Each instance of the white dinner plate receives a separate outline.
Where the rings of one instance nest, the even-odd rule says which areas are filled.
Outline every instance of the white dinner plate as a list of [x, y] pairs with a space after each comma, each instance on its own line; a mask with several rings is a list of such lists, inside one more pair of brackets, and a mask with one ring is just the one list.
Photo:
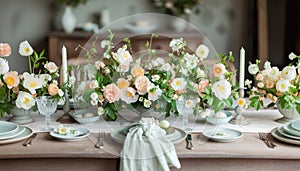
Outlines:
[[2, 121], [0, 121], [0, 136], [6, 135], [17, 131], [18, 127], [18, 125], [14, 123], [10, 122]]
[[53, 131], [50, 132], [50, 135], [53, 137], [58, 139], [62, 141], [77, 141], [82, 139], [86, 137], [90, 134], [90, 131], [88, 129], [82, 128], [78, 128], [70, 127], [71, 130], [78, 131], [79, 133], [77, 135], [73, 134], [62, 135], [57, 133]]
[[[134, 126], [138, 124], [133, 124], [135, 125], [132, 125], [116, 129], [111, 132], [111, 136], [113, 140], [119, 143], [123, 144], [126, 138], [126, 135], [130, 127]], [[167, 139], [171, 141], [173, 144], [177, 144], [184, 140], [186, 137], [186, 132], [178, 128], [174, 128], [175, 130], [172, 134], [166, 135], [165, 135]]]
[[280, 134], [280, 133], [277, 128], [275, 128], [271, 131], [271, 135], [275, 138], [283, 142], [284, 142], [296, 145], [300, 145], [300, 141], [298, 140], [293, 139], [283, 136], [285, 135]]
[[291, 122], [291, 127], [296, 130], [299, 131], [300, 131], [300, 120], [296, 120], [296, 121]]
[[25, 127], [19, 126], [18, 125], [18, 129], [14, 132], [12, 132], [8, 134], [0, 136], [0, 142], [2, 140], [9, 139], [13, 138], [19, 135], [25, 131]]
[[286, 137], [298, 140], [300, 140], [300, 137], [298, 136], [297, 136], [290, 134], [284, 130], [286, 129], [283, 128], [283, 126], [281, 126], [277, 128], [278, 132], [282, 135]]
[[283, 128], [288, 134], [300, 137], [300, 131], [294, 129], [291, 125], [291, 123], [286, 123], [288, 124], [285, 124], [282, 126]]
[[18, 126], [21, 127], [25, 128], [25, 129], [21, 134], [10, 139], [2, 140], [0, 142], [1, 146], [3, 144], [6, 144], [18, 142], [28, 138], [29, 137], [33, 134], [32, 128], [31, 130], [30, 128], [23, 126]]
[[214, 141], [223, 142], [231, 142], [236, 140], [242, 137], [243, 135], [244, 134], [240, 131], [234, 129], [224, 128], [218, 128], [216, 129], [212, 129], [203, 131], [203, 135], [208, 138]]

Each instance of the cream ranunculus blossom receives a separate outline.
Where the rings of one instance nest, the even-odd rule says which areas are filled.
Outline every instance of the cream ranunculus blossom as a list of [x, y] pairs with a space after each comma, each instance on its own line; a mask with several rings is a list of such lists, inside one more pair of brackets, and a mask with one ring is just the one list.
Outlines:
[[227, 80], [223, 79], [222, 80], [215, 82], [212, 86], [212, 91], [216, 97], [220, 100], [223, 100], [229, 98], [231, 94], [231, 85]]
[[131, 87], [129, 87], [125, 89], [120, 90], [122, 91], [121, 94], [121, 100], [127, 103], [128, 104], [135, 103], [138, 99], [139, 97], [135, 89]]
[[8, 88], [10, 89], [14, 87], [17, 87], [19, 85], [20, 81], [18, 74], [18, 72], [14, 71], [9, 71], [11, 72], [7, 72], [4, 76], [4, 78], [3, 78], [5, 83], [6, 83]]
[[280, 79], [276, 84], [276, 90], [283, 93], [287, 91], [288, 91], [290, 85], [289, 81], [284, 79]]
[[203, 45], [199, 45], [196, 49], [196, 52], [195, 52], [198, 57], [201, 59], [199, 60], [202, 60], [208, 57], [209, 52], [209, 48], [207, 46]]
[[269, 73], [267, 74], [269, 78], [273, 81], [279, 80], [278, 79], [278, 75], [279, 77], [280, 72], [278, 68], [279, 67], [272, 67], [269, 71]]
[[44, 79], [42, 78], [35, 77], [26, 72], [23, 74], [24, 80], [23, 84], [24, 88], [25, 88], [29, 90], [31, 94], [35, 94], [36, 93], [36, 89], [38, 89], [42, 87], [45, 83]]
[[216, 77], [220, 77], [223, 76], [226, 71], [226, 68], [224, 64], [220, 63], [216, 64], [214, 64], [213, 67], [212, 71], [214, 76]]
[[24, 41], [19, 44], [19, 54], [23, 56], [29, 56], [33, 54], [33, 49], [27, 40]]
[[152, 83], [148, 85], [147, 88], [148, 95], [148, 99], [152, 101], [156, 101], [162, 94], [162, 90], [158, 87], [160, 86], [156, 86]]
[[289, 81], [295, 79], [297, 74], [296, 71], [295, 67], [291, 66], [287, 66], [282, 70], [281, 74], [282, 78], [283, 78]]
[[0, 74], [4, 74], [8, 72], [9, 70], [9, 68], [8, 61], [2, 58], [0, 58]]
[[18, 108], [22, 108], [28, 110], [35, 105], [35, 101], [31, 94], [30, 94], [26, 92], [20, 91], [16, 100], [16, 105]]
[[118, 49], [116, 54], [114, 54], [114, 55], [117, 60], [121, 65], [125, 65], [128, 66], [133, 60], [133, 59], [130, 53], [128, 53], [130, 52], [125, 49], [127, 48], [122, 47], [124, 48], [120, 48]]
[[139, 76], [139, 78], [138, 76], [134, 82], [135, 87], [140, 95], [143, 95], [147, 93], [147, 87], [150, 82], [150, 80], [145, 76]]
[[50, 62], [44, 65], [44, 67], [51, 73], [52, 73], [56, 72], [58, 68], [56, 64], [54, 62]]
[[259, 70], [259, 68], [257, 64], [250, 64], [248, 67], [248, 72], [253, 75], [255, 75]]
[[176, 78], [172, 81], [171, 86], [175, 91], [180, 91], [186, 88], [187, 83], [185, 79], [183, 78]]

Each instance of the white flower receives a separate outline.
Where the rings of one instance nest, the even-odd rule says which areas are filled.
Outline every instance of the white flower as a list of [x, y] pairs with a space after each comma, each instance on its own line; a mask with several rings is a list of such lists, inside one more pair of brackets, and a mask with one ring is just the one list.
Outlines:
[[92, 89], [98, 88], [99, 86], [98, 81], [96, 80], [92, 80], [90, 83], [89, 87]]
[[212, 91], [216, 97], [220, 100], [223, 100], [229, 98], [231, 94], [231, 85], [227, 80], [223, 79], [222, 80], [215, 82], [212, 86]]
[[98, 107], [98, 115], [102, 115], [106, 112], [105, 111], [103, 107]]
[[276, 90], [282, 92], [283, 93], [287, 91], [288, 91], [290, 85], [289, 81], [288, 81], [284, 79], [280, 79], [276, 84]]
[[56, 72], [58, 68], [56, 64], [54, 62], [50, 62], [44, 65], [44, 67], [51, 73], [52, 73]]
[[19, 46], [19, 54], [23, 56], [29, 56], [33, 54], [33, 50], [28, 41], [24, 41], [20, 43]]
[[185, 104], [185, 108], [194, 108], [196, 106], [196, 102], [194, 100], [186, 99], [184, 106]]
[[186, 63], [186, 68], [192, 69], [196, 67], [199, 61], [199, 59], [194, 55], [195, 54], [191, 55], [188, 53], [187, 52], [184, 56], [184, 58], [186, 61], [185, 65]]
[[250, 64], [248, 67], [248, 72], [253, 75], [255, 75], [259, 70], [259, 68], [257, 64]]
[[69, 82], [71, 85], [75, 85], [74, 84], [76, 80], [75, 76], [70, 76], [69, 78]]
[[145, 99], [143, 104], [144, 104], [145, 109], [146, 108], [150, 108], [152, 103], [151, 102], [150, 100], [146, 99]]
[[66, 135], [70, 133], [70, 128], [68, 127], [66, 127], [62, 125], [63, 126], [59, 126], [58, 129], [58, 133], [62, 135]]
[[96, 61], [95, 64], [96, 69], [99, 70], [100, 68], [104, 68], [105, 66], [105, 64], [101, 61]]
[[8, 72], [9, 70], [9, 68], [8, 61], [4, 60], [6, 59], [0, 58], [0, 74], [4, 74]]
[[268, 61], [267, 60], [264, 64], [264, 69], [271, 69], [271, 63]]
[[178, 51], [184, 48], [186, 43], [184, 42], [182, 38], [179, 39], [172, 39], [169, 44], [169, 47], [173, 48], [172, 49], [172, 51], [176, 52], [180, 52]]
[[157, 86], [156, 86], [152, 83], [150, 84], [148, 84], [147, 89], [148, 95], [148, 99], [152, 101], [156, 101], [162, 94], [162, 90]]
[[98, 94], [96, 92], [92, 92], [94, 93], [91, 93], [90, 98], [93, 100], [97, 100], [98, 98]]
[[246, 79], [245, 82], [245, 86], [250, 87], [252, 83], [252, 81], [248, 79]]
[[16, 100], [16, 105], [18, 108], [22, 108], [28, 110], [35, 105], [35, 101], [31, 94], [30, 94], [26, 92], [20, 91]]
[[214, 64], [213, 67], [213, 71], [212, 71], [214, 76], [217, 77], [221, 77], [222, 76], [227, 72], [226, 69], [225, 65], [221, 63], [217, 63], [219, 64]]
[[92, 106], [96, 106], [98, 104], [98, 100], [96, 100], [92, 99], [91, 102], [91, 104]]
[[208, 57], [209, 52], [209, 48], [207, 46], [203, 45], [199, 45], [196, 49], [196, 52], [195, 52], [198, 57], [201, 59], [199, 60], [202, 60]]
[[26, 72], [23, 74], [24, 80], [23, 84], [24, 88], [25, 88], [29, 90], [31, 94], [35, 94], [36, 93], [36, 89], [38, 89], [42, 87], [45, 83], [44, 79], [42, 78], [38, 78], [34, 77], [28, 73]]
[[279, 72], [280, 74], [278, 67], [272, 67], [269, 71], [267, 75], [268, 75], [269, 78], [273, 81], [274, 81], [278, 80]]
[[129, 87], [125, 89], [122, 89], [121, 94], [121, 100], [127, 103], [127, 104], [134, 103], [137, 101], [139, 96], [138, 95], [137, 93], [136, 95], [136, 90], [134, 88], [130, 87]]
[[295, 79], [297, 74], [296, 75], [296, 70], [294, 66], [287, 66], [282, 70], [281, 74], [282, 78], [286, 79], [286, 80], [290, 81], [294, 79]]
[[41, 74], [37, 76], [34, 77], [37, 78], [37, 77], [43, 80], [43, 85], [41, 86], [46, 86], [47, 82], [52, 80], [52, 77], [48, 74]]
[[165, 63], [167, 64], [162, 65], [160, 69], [162, 71], [170, 71], [172, 68], [170, 64], [169, 63]]
[[291, 52], [288, 57], [289, 57], [290, 60], [292, 60], [296, 58], [297, 56], [292, 52]]
[[151, 77], [151, 81], [153, 81], [154, 82], [159, 80], [160, 78], [160, 76], [158, 75], [152, 75]]
[[129, 70], [129, 65], [124, 65], [120, 64], [117, 68], [116, 71], [119, 72], [128, 72]]
[[159, 58], [155, 58], [157, 59], [151, 61], [153, 67], [156, 67], [161, 66], [165, 64], [165, 62], [163, 58], [157, 57]]
[[196, 77], [198, 78], [207, 76], [206, 75], [205, 72], [203, 70], [199, 68], [198, 67], [196, 71], [197, 73]]
[[102, 40], [101, 43], [100, 43], [102, 48], [105, 48], [110, 46], [110, 41], [108, 40]]
[[186, 87], [187, 83], [184, 78], [176, 78], [172, 81], [171, 86], [175, 91], [180, 91], [184, 89]]
[[60, 97], [64, 96], [64, 91], [63, 93], [62, 89], [60, 89], [58, 90], [58, 94]]
[[250, 90], [253, 92], [257, 92], [258, 91], [257, 87], [254, 87]]
[[57, 80], [53, 80], [52, 82], [53, 84], [58, 85], [58, 81]]
[[129, 65], [133, 60], [133, 59], [130, 53], [123, 47], [124, 48], [119, 48], [117, 51], [116, 57], [115, 55], [113, 56], [115, 56], [117, 61], [122, 65]]

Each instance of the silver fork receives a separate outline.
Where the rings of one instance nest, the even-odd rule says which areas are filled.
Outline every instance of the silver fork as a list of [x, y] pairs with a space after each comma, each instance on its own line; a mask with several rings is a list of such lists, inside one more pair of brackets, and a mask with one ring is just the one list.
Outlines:
[[101, 132], [101, 130], [98, 135], [98, 139], [97, 137], [98, 141], [95, 145], [96, 148], [103, 148], [104, 146], [103, 141], [105, 138], [105, 132]]
[[269, 140], [266, 133], [259, 133], [259, 138], [264, 141], [266, 145], [270, 148], [275, 148], [276, 146], [273, 142]]

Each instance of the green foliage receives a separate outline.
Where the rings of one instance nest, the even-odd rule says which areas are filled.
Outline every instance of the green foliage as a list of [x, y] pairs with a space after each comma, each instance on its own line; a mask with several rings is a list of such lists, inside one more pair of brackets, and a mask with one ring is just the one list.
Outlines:
[[69, 6], [76, 7], [80, 4], [86, 4], [84, 3], [88, 2], [88, 0], [57, 0], [60, 4]]

